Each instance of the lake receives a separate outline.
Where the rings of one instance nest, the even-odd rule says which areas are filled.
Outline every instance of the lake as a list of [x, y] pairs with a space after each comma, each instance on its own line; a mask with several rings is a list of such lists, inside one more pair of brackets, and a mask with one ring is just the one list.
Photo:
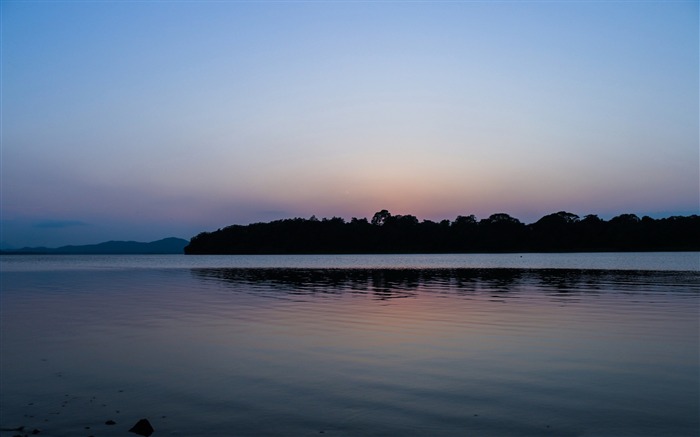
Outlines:
[[147, 418], [156, 430], [153, 435], [210, 436], [696, 436], [700, 434], [700, 253], [306, 256], [0, 256], [0, 436], [25, 435], [38, 428], [44, 436], [125, 436], [138, 419]]

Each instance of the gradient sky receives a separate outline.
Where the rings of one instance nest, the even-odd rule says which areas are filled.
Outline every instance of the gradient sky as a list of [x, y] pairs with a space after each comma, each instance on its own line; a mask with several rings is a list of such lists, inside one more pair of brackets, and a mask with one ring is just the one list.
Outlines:
[[370, 217], [379, 209], [435, 220], [473, 214], [480, 218], [502, 211], [528, 223], [557, 210], [610, 217], [626, 212], [657, 217], [700, 213], [698, 1], [526, 2], [338, 2], [2, 1], [2, 244], [24, 246], [98, 243], [109, 239], [149, 241], [169, 236], [188, 237], [224, 226], [291, 217]]

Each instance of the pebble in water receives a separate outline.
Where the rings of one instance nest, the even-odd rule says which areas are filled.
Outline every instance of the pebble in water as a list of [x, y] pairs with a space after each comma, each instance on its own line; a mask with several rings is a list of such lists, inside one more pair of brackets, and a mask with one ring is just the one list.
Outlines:
[[148, 420], [144, 418], [140, 420], [128, 431], [142, 436], [149, 437], [154, 431], [154, 429]]

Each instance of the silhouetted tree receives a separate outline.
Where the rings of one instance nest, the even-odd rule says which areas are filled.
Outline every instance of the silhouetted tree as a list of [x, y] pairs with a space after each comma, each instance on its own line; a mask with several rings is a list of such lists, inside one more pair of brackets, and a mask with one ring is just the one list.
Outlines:
[[490, 216], [486, 219], [480, 220], [479, 225], [478, 244], [481, 250], [488, 251], [517, 251], [525, 249], [524, 243], [527, 237], [527, 228], [519, 220], [504, 213], [497, 213]]
[[577, 215], [563, 211], [545, 216], [530, 226], [532, 231], [531, 236], [532, 245], [537, 249], [544, 251], [558, 251], [565, 250], [572, 247], [578, 247], [579, 243], [577, 229], [577, 225], [580, 219]]
[[318, 219], [314, 216], [308, 219], [296, 218], [246, 225], [232, 225], [213, 232], [203, 232], [193, 237], [185, 249], [185, 253], [240, 254], [287, 253], [401, 253], [540, 251], [617, 251], [640, 250], [700, 250], [700, 217], [696, 215], [685, 217], [676, 216], [657, 220], [647, 216], [641, 219], [633, 214], [622, 214], [606, 222], [595, 215], [587, 215], [581, 220], [577, 215], [563, 211], [547, 215], [527, 226], [505, 213], [494, 214], [479, 221], [473, 215], [459, 216], [452, 222], [445, 220], [438, 222], [427, 220], [421, 222], [413, 215], [392, 215], [385, 209], [374, 214], [372, 220], [353, 218], [348, 223], [341, 217]]
[[391, 218], [391, 214], [386, 210], [382, 210], [376, 213], [375, 213], [371, 221], [371, 224], [380, 226], [384, 224], [385, 223], [387, 219]]
[[478, 221], [474, 215], [464, 216], [459, 215], [451, 224], [450, 231], [451, 242], [450, 247], [451, 251], [460, 252], [467, 252], [476, 250], [478, 233]]
[[640, 218], [634, 214], [623, 214], [614, 217], [608, 222], [607, 239], [612, 246], [617, 250], [634, 250], [643, 247], [643, 236], [641, 232]]

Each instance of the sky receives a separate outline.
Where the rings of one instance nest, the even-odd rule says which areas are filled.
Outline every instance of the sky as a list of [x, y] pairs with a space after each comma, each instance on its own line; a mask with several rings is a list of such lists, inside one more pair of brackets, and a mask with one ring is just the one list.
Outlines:
[[699, 89], [699, 1], [375, 1], [1, 1], [1, 7], [1, 239], [4, 247], [87, 244], [110, 240], [150, 241], [171, 236], [186, 238], [226, 226], [294, 217], [369, 217], [381, 209], [432, 220], [506, 213], [528, 224], [557, 210], [607, 219], [625, 213], [662, 217], [700, 213]]

